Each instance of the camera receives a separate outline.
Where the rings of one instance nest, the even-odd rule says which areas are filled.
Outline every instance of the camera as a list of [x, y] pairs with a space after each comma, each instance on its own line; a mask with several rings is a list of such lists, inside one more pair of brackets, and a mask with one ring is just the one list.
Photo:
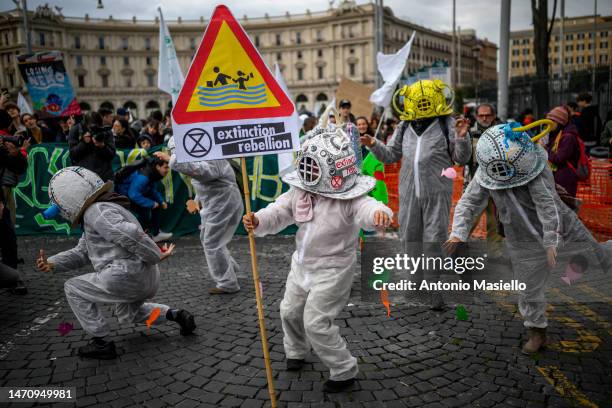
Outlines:
[[98, 126], [94, 125], [95, 126], [90, 126], [87, 130], [90, 134], [92, 138], [93, 139], [98, 142], [104, 142], [106, 138], [110, 135], [111, 131], [111, 128], [109, 127]]
[[16, 146], [15, 147], [19, 148], [22, 147], [23, 143], [23, 137], [19, 136], [0, 136], [0, 138], [3, 142], [7, 143], [11, 143]]

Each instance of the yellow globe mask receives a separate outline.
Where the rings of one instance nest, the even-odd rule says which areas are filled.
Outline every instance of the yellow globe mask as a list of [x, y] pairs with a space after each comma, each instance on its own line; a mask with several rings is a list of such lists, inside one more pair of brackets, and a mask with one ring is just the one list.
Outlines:
[[[401, 120], [409, 121], [440, 116], [448, 115], [453, 112], [454, 93], [450, 87], [439, 79], [434, 80], [421, 80], [409, 86], [407, 85], [399, 89], [394, 95], [392, 101], [393, 107], [398, 114]], [[397, 101], [399, 97], [403, 97], [403, 110], [397, 106]], [[444, 90], [446, 88], [450, 91], [451, 97], [448, 103]]]

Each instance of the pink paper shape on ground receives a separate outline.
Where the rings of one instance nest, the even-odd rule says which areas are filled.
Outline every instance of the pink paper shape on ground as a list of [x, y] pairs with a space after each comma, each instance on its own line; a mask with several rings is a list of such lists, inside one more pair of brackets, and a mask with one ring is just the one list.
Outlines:
[[67, 334], [71, 331], [72, 331], [74, 327], [73, 326], [71, 323], [60, 323], [57, 329], [62, 336], [66, 335]]

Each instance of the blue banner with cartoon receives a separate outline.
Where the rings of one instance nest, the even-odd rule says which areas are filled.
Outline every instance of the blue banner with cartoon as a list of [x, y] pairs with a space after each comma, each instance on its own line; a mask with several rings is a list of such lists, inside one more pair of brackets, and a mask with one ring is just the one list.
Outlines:
[[63, 117], [73, 115], [80, 115], [81, 111], [64, 65], [61, 52], [53, 51], [18, 56], [18, 66], [28, 89], [33, 108], [42, 118], [49, 117]]

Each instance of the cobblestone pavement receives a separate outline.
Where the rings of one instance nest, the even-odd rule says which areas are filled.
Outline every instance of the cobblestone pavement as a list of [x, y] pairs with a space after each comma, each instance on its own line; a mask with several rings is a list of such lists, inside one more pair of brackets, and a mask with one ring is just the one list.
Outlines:
[[[360, 302], [358, 275], [349, 303], [337, 320], [353, 354], [359, 358], [359, 381], [351, 392], [324, 395], [321, 385], [329, 373], [314, 354], [302, 372], [285, 372], [279, 306], [294, 244], [293, 237], [270, 237], [256, 240], [275, 385], [280, 407], [519, 407], [612, 406], [612, 330], [609, 323], [612, 302], [610, 280], [596, 275], [576, 286], [554, 288], [552, 294], [563, 301], [550, 307], [549, 348], [534, 357], [525, 357], [519, 352], [526, 335], [511, 297], [500, 294], [466, 305], [469, 321], [458, 321], [454, 308], [440, 313], [407, 304], [392, 305], [389, 319], [382, 304]], [[120, 357], [113, 361], [79, 360], [74, 351], [88, 340], [65, 302], [62, 283], [69, 277], [92, 269], [49, 275], [36, 272], [32, 264], [39, 247], [44, 247], [49, 255], [71, 247], [77, 240], [52, 237], [20, 238], [20, 252], [27, 262], [22, 267], [30, 293], [21, 298], [4, 291], [0, 300], [3, 312], [0, 327], [0, 386], [76, 386], [78, 406], [120, 407], [131, 406], [160, 407], [256, 407], [269, 406], [246, 237], [236, 237], [230, 248], [242, 267], [242, 291], [234, 295], [212, 296], [205, 291], [211, 285], [199, 240], [192, 236], [177, 239], [178, 253], [161, 265], [162, 280], [156, 299], [171, 306], [189, 309], [196, 315], [198, 328], [194, 336], [182, 337], [173, 323], [149, 329], [145, 326], [119, 325], [114, 317], [109, 318]], [[571, 298], [578, 292], [588, 293], [598, 302], [578, 303]], [[63, 337], [57, 329], [60, 322], [72, 323], [76, 328]]]

